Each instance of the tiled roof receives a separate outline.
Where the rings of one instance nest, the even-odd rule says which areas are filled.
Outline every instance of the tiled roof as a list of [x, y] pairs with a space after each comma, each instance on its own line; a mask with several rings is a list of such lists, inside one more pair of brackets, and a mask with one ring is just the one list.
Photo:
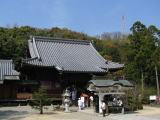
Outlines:
[[0, 80], [3, 84], [4, 77], [7, 76], [11, 76], [18, 75], [20, 74], [16, 71], [14, 69], [13, 61], [11, 60], [1, 60], [0, 58]]
[[58, 70], [64, 72], [80, 72], [99, 73], [107, 73], [109, 68], [110, 69], [121, 69], [125, 66], [124, 65], [109, 61], [106, 61], [96, 50], [92, 45], [92, 41], [82, 40], [64, 39], [60, 39], [49, 37], [45, 37], [31, 36], [29, 40], [28, 39], [28, 44], [31, 57], [31, 58], [21, 60], [23, 64], [26, 64], [38, 66], [45, 66], [54, 67]]
[[87, 83], [93, 83], [94, 85], [95, 86], [100, 87], [104, 87], [109, 86], [107, 87], [112, 86], [116, 84], [121, 84], [122, 86], [129, 87], [134, 87], [133, 83], [132, 85], [128, 80], [120, 80], [116, 81], [112, 80], [91, 80]]

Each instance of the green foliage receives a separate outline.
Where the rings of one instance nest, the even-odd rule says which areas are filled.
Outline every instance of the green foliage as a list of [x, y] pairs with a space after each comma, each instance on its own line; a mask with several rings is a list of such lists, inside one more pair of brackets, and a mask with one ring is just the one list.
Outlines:
[[35, 93], [31, 96], [33, 96], [33, 99], [36, 99], [32, 101], [33, 103], [33, 105], [31, 105], [32, 108], [40, 111], [40, 114], [43, 114], [43, 106], [48, 104], [52, 104], [50, 103], [56, 99], [54, 98], [48, 98], [46, 91], [46, 89], [42, 86], [40, 86], [37, 92], [33, 92]]
[[[125, 58], [124, 53], [127, 51], [123, 50], [125, 46], [126, 43], [129, 43], [128, 35], [124, 35], [120, 32], [105, 32], [99, 36], [97, 36], [95, 37], [100, 38], [105, 41], [106, 41], [107, 44], [107, 42], [111, 45], [107, 46], [109, 45], [105, 46], [109, 48], [107, 50], [105, 49], [100, 50], [102, 54], [101, 54], [102, 56], [107, 55], [109, 55], [113, 57], [113, 59], [112, 60], [116, 62], [121, 62], [125, 60], [124, 56]], [[112, 47], [115, 46], [117, 47]]]
[[44, 29], [35, 28], [28, 26], [23, 26], [19, 27], [16, 25], [12, 28], [9, 27], [7, 28], [0, 27], [0, 59], [13, 59], [15, 66], [16, 70], [17, 69], [20, 67], [22, 58], [25, 58], [27, 55], [27, 40], [28, 40], [30, 35], [35, 36], [41, 36], [50, 37], [61, 38], [72, 39], [89, 40], [94, 41], [95, 45], [95, 46], [102, 55], [103, 56], [107, 55], [110, 56], [111, 60], [116, 62], [120, 61], [119, 53], [118, 53], [116, 45], [113, 44], [105, 41], [103, 42], [100, 40], [94, 37], [90, 37], [86, 34], [78, 32], [72, 31], [66, 28], [62, 28], [62, 29], [56, 27], [49, 29], [44, 28]]
[[131, 103], [130, 106], [131, 108], [129, 109], [134, 111], [136, 111], [134, 110], [141, 109], [139, 110], [143, 109], [142, 103], [138, 101], [135, 101]]
[[135, 85], [135, 88], [125, 92], [127, 93], [125, 94], [120, 98], [122, 99], [123, 103], [126, 107], [127, 105], [131, 106], [127, 109], [132, 110], [143, 109], [143, 106], [141, 105], [145, 104], [149, 104], [150, 102], [149, 97], [151, 96], [149, 95], [154, 95], [156, 94], [156, 90], [155, 87], [147, 86], [144, 87], [143, 97], [142, 94], [141, 89], [141, 85]]
[[152, 95], [156, 95], [156, 91], [155, 87], [147, 86], [146, 85], [143, 93], [143, 97], [141, 101], [143, 104], [147, 104], [150, 103], [149, 96]]
[[142, 104], [147, 104], [151, 101], [149, 101], [149, 96], [151, 95], [155, 95], [156, 93], [156, 88], [154, 87], [149, 86], [145, 86], [144, 89], [143, 95], [142, 97], [141, 89], [141, 85], [135, 85], [135, 88], [131, 90], [126, 92], [126, 94], [122, 97], [125, 98], [123, 101], [124, 104], [130, 105], [139, 104], [137, 105], [144, 103]]
[[148, 28], [140, 22], [135, 22], [131, 28], [132, 34], [128, 35], [123, 35], [119, 32], [105, 32], [99, 36], [95, 37], [91, 37], [86, 34], [70, 30], [66, 28], [62, 28], [54, 27], [50, 29], [45, 28], [43, 29], [35, 28], [28, 26], [24, 26], [18, 27], [16, 24], [13, 28], [7, 27], [9, 28], [0, 27], [0, 59], [13, 59], [15, 66], [16, 70], [20, 67], [22, 58], [25, 58], [27, 55], [27, 39], [28, 41], [30, 35], [37, 36], [42, 36], [60, 38], [74, 39], [89, 40], [93, 41], [96, 49], [105, 59], [126, 64], [125, 66], [124, 73], [127, 79], [132, 81], [136, 84], [142, 84], [141, 80], [142, 72], [143, 72], [145, 84], [150, 85], [156, 85], [155, 74], [155, 64], [157, 67], [159, 71], [160, 67], [160, 39], [159, 41], [160, 31], [154, 26], [149, 26]]
[[131, 28], [132, 34], [128, 36], [130, 41], [131, 42], [127, 43], [124, 49], [126, 51], [125, 54], [125, 63], [127, 64], [125, 69], [124, 70], [127, 77], [127, 79], [133, 80], [136, 78], [141, 78], [141, 77], [143, 73], [144, 79], [144, 83], [147, 85], [151, 85], [149, 84], [156, 85], [155, 74], [155, 63], [157, 63], [160, 59], [159, 55], [160, 57], [159, 45], [157, 44], [159, 35], [159, 30], [154, 26], [149, 26], [148, 28], [140, 22], [135, 22]]
[[108, 59], [106, 60], [110, 60], [116, 62], [120, 62], [121, 61], [119, 52], [117, 46], [109, 42], [102, 40], [101, 41], [97, 41], [95, 45], [96, 48], [99, 52], [104, 58], [110, 58]]

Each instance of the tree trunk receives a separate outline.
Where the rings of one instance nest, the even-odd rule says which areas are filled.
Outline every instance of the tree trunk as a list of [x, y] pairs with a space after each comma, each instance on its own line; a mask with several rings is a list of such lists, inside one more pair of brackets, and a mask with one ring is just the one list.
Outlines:
[[40, 114], [43, 114], [43, 106], [41, 104], [40, 109]]
[[142, 82], [142, 96], [143, 98], [144, 86], [144, 79], [143, 70], [141, 68], [141, 72]]
[[157, 67], [155, 63], [155, 68], [156, 78], [157, 90], [157, 94], [159, 98], [159, 83], [158, 76]]
[[40, 102], [40, 114], [43, 114], [43, 107], [41, 99]]

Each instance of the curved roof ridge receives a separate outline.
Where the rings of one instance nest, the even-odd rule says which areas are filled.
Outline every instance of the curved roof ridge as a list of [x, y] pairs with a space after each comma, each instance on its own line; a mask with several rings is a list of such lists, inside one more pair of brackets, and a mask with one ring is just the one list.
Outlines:
[[64, 43], [77, 44], [84, 44], [88, 45], [93, 41], [85, 40], [73, 39], [59, 38], [49, 37], [35, 36], [30, 36], [30, 38], [32, 41], [34, 37], [36, 41], [41, 41], [46, 42], [44, 41], [49, 42], [47, 41], [52, 42], [57, 42]]
[[41, 59], [36, 45], [35, 38], [33, 38], [33, 47], [37, 57], [39, 60]]
[[36, 56], [35, 52], [34, 51], [32, 40], [28, 40], [28, 45], [31, 58], [35, 58]]
[[127, 86], [133, 87], [134, 85], [127, 80], [117, 80], [119, 81], [111, 80], [91, 80], [87, 83], [92, 83], [96, 86], [102, 87], [107, 86], [114, 86], [116, 84], [121, 84], [123, 86], [129, 87]]

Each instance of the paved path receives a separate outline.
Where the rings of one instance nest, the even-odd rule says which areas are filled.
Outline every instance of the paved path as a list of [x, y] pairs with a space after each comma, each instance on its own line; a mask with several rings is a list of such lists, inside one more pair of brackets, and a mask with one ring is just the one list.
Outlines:
[[135, 112], [126, 112], [125, 115], [119, 114], [114, 114], [106, 115], [106, 117], [102, 117], [102, 115], [97, 113], [94, 113], [93, 109], [89, 108], [83, 109], [85, 110], [78, 111], [78, 107], [70, 107], [71, 113], [67, 113], [55, 111], [53, 111], [53, 107], [49, 106], [48, 109], [49, 110], [44, 110], [44, 114], [39, 114], [39, 111], [37, 111], [28, 106], [20, 106], [16, 107], [0, 107], [0, 120], [46, 120], [44, 119], [49, 120], [160, 120], [160, 108], [145, 106], [144, 105], [144, 110], [140, 110]]

